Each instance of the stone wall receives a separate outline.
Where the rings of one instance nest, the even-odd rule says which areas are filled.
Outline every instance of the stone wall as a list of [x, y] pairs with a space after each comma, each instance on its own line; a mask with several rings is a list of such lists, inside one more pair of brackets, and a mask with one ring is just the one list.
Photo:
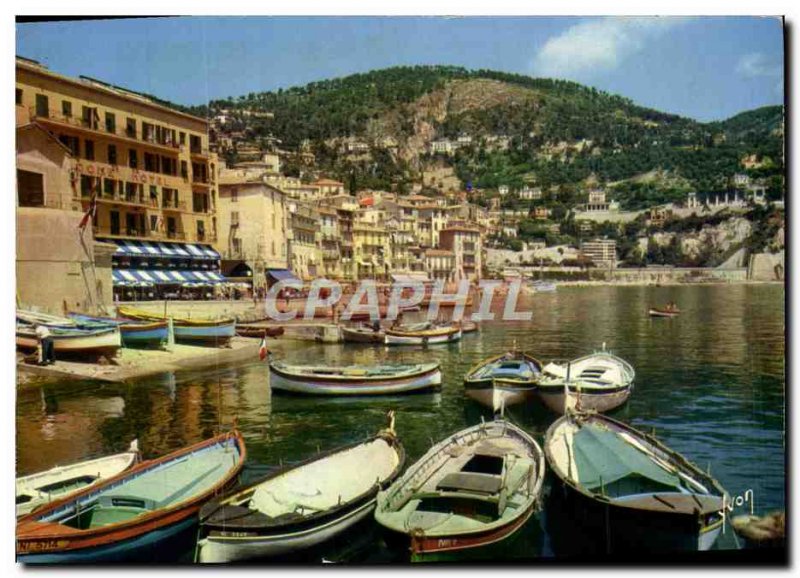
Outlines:
[[748, 279], [760, 281], [781, 281], [785, 279], [784, 274], [785, 274], [784, 251], [776, 253], [763, 253], [751, 255], [747, 272]]
[[16, 285], [18, 305], [22, 307], [34, 307], [54, 313], [62, 313], [65, 302], [68, 309], [95, 312], [104, 305], [110, 305], [112, 301], [112, 285], [110, 259], [103, 259], [100, 267], [94, 267], [94, 244], [90, 230], [86, 230], [82, 239], [78, 227], [82, 214], [76, 211], [42, 208], [18, 207], [16, 211]]

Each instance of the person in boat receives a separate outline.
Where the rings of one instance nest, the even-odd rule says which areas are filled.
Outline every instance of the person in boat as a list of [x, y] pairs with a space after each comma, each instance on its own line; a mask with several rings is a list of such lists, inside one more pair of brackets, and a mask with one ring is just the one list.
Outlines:
[[49, 329], [44, 325], [37, 325], [35, 331], [39, 344], [39, 348], [41, 352], [40, 357], [40, 365], [49, 365], [55, 362], [53, 340]]
[[671, 301], [667, 304], [667, 310], [672, 312], [677, 311], [677, 306], [675, 302]]

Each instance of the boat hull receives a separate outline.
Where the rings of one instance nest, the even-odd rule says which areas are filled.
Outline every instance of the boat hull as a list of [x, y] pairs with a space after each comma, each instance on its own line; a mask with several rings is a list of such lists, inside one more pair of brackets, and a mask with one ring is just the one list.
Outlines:
[[[579, 399], [580, 410], [591, 410], [601, 413], [613, 410], [624, 404], [629, 398], [632, 386], [628, 385], [611, 391], [600, 393], [587, 393], [585, 389], [581, 391]], [[565, 394], [563, 385], [544, 385], [540, 384], [536, 392], [541, 402], [552, 411], [562, 415], [565, 411]], [[573, 398], [577, 397], [577, 389], [570, 386], [570, 393]]]
[[183, 325], [176, 322], [174, 326], [174, 335], [176, 341], [192, 343], [200, 343], [213, 344], [222, 342], [226, 342], [235, 336], [235, 321], [223, 323], [204, 325]]
[[[77, 332], [66, 334], [51, 333], [54, 350], [57, 354], [114, 354], [122, 345], [120, 332], [118, 328], [110, 328], [101, 330]], [[26, 350], [37, 349], [39, 341], [34, 330], [18, 329], [16, 333], [16, 343], [18, 348]]]
[[[698, 517], [691, 515], [645, 512], [592, 499], [556, 477], [552, 488], [548, 511], [559, 512], [559, 516], [569, 523], [566, 527], [554, 527], [552, 532], [557, 554], [610, 555], [622, 555], [632, 552], [662, 553], [710, 550], [722, 530], [722, 519], [715, 516], [713, 521], [698, 523]], [[574, 553], [571, 548], [580, 548]]]
[[341, 331], [344, 342], [384, 344], [385, 334], [381, 331], [376, 332], [368, 331], [361, 331], [349, 328], [343, 327], [342, 326]]
[[452, 343], [460, 340], [462, 336], [461, 329], [450, 332], [430, 335], [420, 335], [396, 333], [387, 331], [385, 337], [385, 343], [388, 345], [428, 345]]
[[679, 316], [679, 312], [660, 310], [651, 308], [649, 311], [649, 315], [652, 317], [660, 317], [671, 318]]
[[197, 550], [197, 560], [202, 563], [223, 563], [255, 558], [283, 556], [312, 548], [326, 542], [371, 516], [375, 507], [375, 497], [324, 524], [306, 529], [273, 535], [231, 537], [209, 536], [198, 541]]
[[120, 326], [121, 336], [123, 345], [127, 347], [136, 347], [159, 346], [167, 342], [168, 338], [168, 322], [155, 322], [142, 325], [137, 325], [133, 324]]
[[400, 379], [389, 379], [378, 381], [362, 382], [346, 382], [318, 380], [313, 381], [281, 372], [270, 366], [270, 388], [274, 391], [305, 395], [320, 395], [327, 396], [388, 395], [419, 392], [439, 387], [442, 379], [441, 372], [438, 367], [433, 370]]
[[491, 408], [508, 407], [520, 404], [525, 403], [534, 398], [536, 394], [536, 385], [532, 384], [503, 383], [499, 380], [494, 380], [488, 379], [477, 382], [465, 383], [465, 393], [467, 397], [483, 405]]

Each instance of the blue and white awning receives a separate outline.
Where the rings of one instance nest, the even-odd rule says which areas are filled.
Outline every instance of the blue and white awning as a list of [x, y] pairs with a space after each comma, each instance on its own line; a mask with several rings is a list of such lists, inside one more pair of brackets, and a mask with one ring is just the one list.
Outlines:
[[113, 286], [120, 286], [137, 287], [144, 286], [163, 285], [204, 286], [215, 285], [226, 282], [226, 278], [216, 272], [210, 271], [184, 270], [158, 270], [126, 269], [112, 269]]
[[210, 260], [220, 260], [220, 254], [209, 245], [204, 245], [184, 243], [152, 242], [153, 241], [136, 240], [116, 239], [112, 241], [118, 246], [114, 256], [147, 257], [165, 259], [187, 259]]

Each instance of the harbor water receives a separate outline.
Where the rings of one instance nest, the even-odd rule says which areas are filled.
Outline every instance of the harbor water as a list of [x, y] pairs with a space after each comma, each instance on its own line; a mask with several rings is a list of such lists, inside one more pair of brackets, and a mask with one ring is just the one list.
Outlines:
[[[36, 381], [19, 386], [17, 396], [17, 476], [125, 449], [136, 437], [145, 457], [155, 457], [210, 436], [236, 419], [247, 443], [248, 459], [243, 481], [252, 480], [279, 465], [303, 460], [315, 453], [370, 436], [386, 425], [385, 413], [395, 409], [397, 431], [412, 462], [436, 442], [458, 430], [491, 418], [491, 411], [464, 397], [462, 380], [471, 365], [516, 346], [543, 361], [577, 357], [603, 346], [630, 362], [636, 370], [635, 386], [628, 403], [610, 415], [648, 432], [653, 430], [662, 441], [704, 469], [708, 468], [737, 502], [729, 516], [754, 512], [759, 515], [785, 508], [785, 330], [784, 287], [777, 285], [702, 285], [667, 287], [560, 287], [557, 292], [523, 297], [517, 308], [534, 312], [531, 321], [487, 321], [456, 344], [427, 347], [396, 347], [269, 340], [272, 355], [291, 363], [331, 365], [439, 361], [444, 376], [441, 392], [389, 398], [311, 398], [271, 395], [266, 363], [257, 360], [205, 370], [165, 374], [124, 384], [83, 381]], [[309, 562], [385, 562], [398, 560], [398, 553], [388, 549], [374, 523], [367, 523], [323, 549], [299, 557]], [[559, 512], [544, 509], [524, 529], [512, 545], [497, 551], [497, 559], [521, 559], [561, 555], [549, 520], [558, 520]], [[539, 442], [556, 416], [533, 401], [530, 405], [509, 407], [505, 416], [534, 434]], [[674, 319], [648, 317], [648, 307], [675, 301], [683, 313]], [[729, 525], [714, 548], [729, 549], [741, 547]], [[192, 560], [189, 548], [174, 554], [176, 561]]]

